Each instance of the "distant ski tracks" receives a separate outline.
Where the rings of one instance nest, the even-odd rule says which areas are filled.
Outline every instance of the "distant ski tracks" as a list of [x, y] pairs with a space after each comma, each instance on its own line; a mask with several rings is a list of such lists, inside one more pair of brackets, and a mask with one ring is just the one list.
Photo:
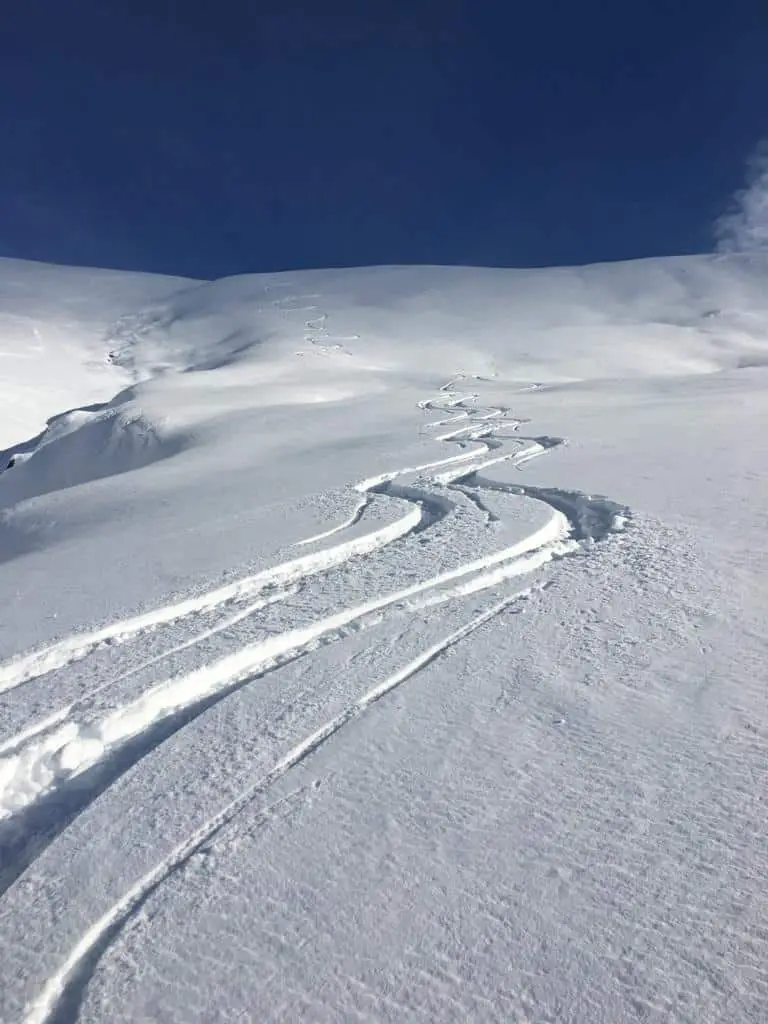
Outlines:
[[[296, 593], [304, 582], [425, 530], [452, 513], [454, 495], [468, 498], [488, 525], [495, 520], [480, 494], [499, 490], [543, 503], [552, 512], [546, 524], [521, 541], [411, 585], [329, 613], [247, 645], [195, 670], [157, 680], [129, 702], [93, 711], [94, 696], [110, 689], [112, 678], [0, 743], [0, 849], [6, 888], [34, 860], [43, 847], [118, 776], [179, 729], [235, 689], [323, 645], [375, 625], [386, 615], [411, 613], [494, 588], [594, 542], [621, 527], [628, 510], [605, 498], [566, 491], [497, 482], [483, 475], [501, 462], [518, 467], [564, 443], [561, 438], [519, 435], [520, 421], [505, 407], [480, 407], [478, 394], [456, 390], [465, 377], [460, 373], [419, 405], [424, 411], [444, 414], [426, 425], [429, 431], [450, 428], [434, 438], [461, 446], [460, 453], [418, 465], [402, 466], [358, 482], [359, 501], [347, 520], [299, 543], [303, 547], [317, 544], [358, 525], [379, 494], [400, 500], [406, 508], [402, 517], [373, 531], [300, 556], [208, 592], [91, 631], [73, 635], [0, 665], [0, 693], [7, 693], [43, 675], [77, 663], [105, 645], [129, 643], [146, 632], [203, 613], [224, 612], [222, 619], [162, 654], [140, 662], [132, 672], [151, 666]], [[151, 894], [246, 806], [384, 696], [510, 606], [527, 599], [539, 584], [502, 597], [311, 731], [269, 770], [142, 877], [86, 931], [25, 1013], [26, 1024], [73, 1020], [87, 984], [108, 944]], [[306, 322], [309, 340], [327, 340], [322, 315]], [[70, 814], [61, 814], [71, 798], [70, 787], [78, 794]], [[90, 792], [84, 780], [95, 779]]]

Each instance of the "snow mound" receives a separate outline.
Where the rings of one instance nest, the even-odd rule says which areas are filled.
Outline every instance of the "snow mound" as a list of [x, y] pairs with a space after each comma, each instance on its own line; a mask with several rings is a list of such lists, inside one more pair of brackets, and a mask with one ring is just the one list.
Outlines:
[[0, 509], [30, 498], [143, 467], [177, 452], [182, 446], [181, 437], [165, 434], [161, 423], [151, 421], [133, 400], [131, 388], [111, 402], [73, 410], [50, 418], [45, 430], [30, 442], [4, 453], [0, 484]]

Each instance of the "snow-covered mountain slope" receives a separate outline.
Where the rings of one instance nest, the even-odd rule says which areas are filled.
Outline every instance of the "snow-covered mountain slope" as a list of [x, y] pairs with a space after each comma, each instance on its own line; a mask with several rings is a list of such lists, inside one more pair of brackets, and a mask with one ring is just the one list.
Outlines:
[[40, 431], [48, 417], [73, 407], [109, 400], [122, 387], [131, 382], [128, 375], [110, 362], [110, 330], [119, 329], [119, 316], [191, 284], [186, 280], [155, 275], [52, 266], [40, 263], [0, 258], [0, 448], [17, 443]]
[[[674, 376], [764, 365], [768, 361], [766, 277], [768, 262], [763, 256], [705, 256], [548, 270], [519, 271], [457, 268], [372, 268], [245, 276], [204, 283], [102, 272], [65, 269], [58, 281], [56, 269], [9, 260], [5, 284], [0, 274], [0, 304], [38, 312], [27, 316], [25, 331], [47, 332], [51, 344], [21, 346], [12, 335], [10, 395], [35, 395], [29, 404], [39, 421], [41, 404], [57, 398], [38, 383], [39, 362], [50, 368], [70, 396], [79, 391], [89, 400], [95, 388], [109, 401], [64, 411], [52, 405], [49, 428], [0, 454], [5, 464], [19, 464], [35, 451], [35, 466], [6, 485], [6, 502], [143, 465], [204, 437], [236, 412], [249, 416], [270, 407], [345, 401], [364, 394], [401, 392], [435, 367], [472, 367], [475, 376], [547, 383], [613, 378]], [[9, 402], [10, 419], [6, 431], [17, 422], [18, 401]], [[19, 359], [39, 350], [39, 359], [27, 364]], [[34, 282], [40, 279], [41, 298], [36, 299]]]
[[763, 424], [768, 378], [768, 256], [686, 257], [567, 269], [374, 268], [244, 276], [210, 283], [0, 264], [0, 315], [31, 316], [68, 395], [60, 406], [17, 332], [0, 372], [8, 394], [27, 395], [35, 426], [21, 435], [17, 405], [0, 425], [10, 439], [0, 483], [0, 925], [8, 981], [0, 991], [0, 1018], [11, 1021], [454, 1020], [607, 1022], [761, 1020], [766, 998], [763, 806], [768, 725], [765, 690], [767, 436]]
[[317, 357], [336, 352], [340, 365], [411, 372], [426, 359], [439, 358], [460, 366], [471, 357], [490, 373], [496, 370], [545, 381], [701, 372], [765, 362], [766, 258], [761, 255], [686, 257], [550, 270], [382, 267], [234, 277], [189, 288], [123, 319], [116, 332], [116, 359], [143, 377], [163, 369], [192, 370], [263, 367], [265, 357], [296, 352]]

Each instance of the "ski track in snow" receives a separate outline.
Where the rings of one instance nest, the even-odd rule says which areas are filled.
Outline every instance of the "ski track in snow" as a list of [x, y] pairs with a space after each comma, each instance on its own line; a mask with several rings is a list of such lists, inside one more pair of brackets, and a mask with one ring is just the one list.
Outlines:
[[[299, 296], [290, 296], [280, 299], [273, 300], [272, 305], [283, 312], [311, 312], [315, 314], [304, 322], [304, 342], [313, 346], [313, 350], [319, 354], [328, 356], [334, 354], [350, 355], [341, 342], [359, 340], [359, 335], [338, 336], [330, 334], [326, 326], [328, 314], [322, 311], [312, 300], [320, 297], [315, 293]], [[306, 351], [298, 351], [297, 355], [302, 356], [306, 355]]]
[[[427, 424], [428, 429], [453, 427], [434, 439], [472, 448], [446, 458], [376, 474], [354, 485], [361, 497], [351, 515], [341, 524], [299, 542], [299, 546], [314, 545], [358, 524], [380, 494], [403, 501], [406, 514], [377, 530], [287, 561], [211, 591], [63, 639], [0, 665], [0, 693], [7, 693], [47, 673], [71, 666], [108, 644], [129, 642], [146, 632], [204, 612], [223, 611], [227, 615], [211, 627], [111, 679], [0, 744], [0, 853], [14, 861], [4, 875], [5, 889], [73, 819], [127, 769], [201, 713], [238, 688], [324, 645], [379, 623], [386, 615], [412, 613], [497, 587], [598, 540], [622, 526], [629, 512], [608, 499], [555, 489], [497, 482], [481, 474], [502, 462], [517, 468], [565, 443], [562, 438], [519, 436], [522, 420], [512, 418], [507, 407], [479, 407], [479, 395], [455, 390], [466, 375], [460, 373], [441, 387], [438, 396], [418, 403], [423, 411], [452, 414]], [[412, 585], [333, 612], [241, 648], [203, 667], [153, 683], [132, 701], [89, 718], [92, 698], [117, 682], [196, 644], [298, 591], [304, 581], [400, 542], [451, 514], [453, 494], [471, 502], [489, 526], [499, 519], [483, 502], [482, 491], [498, 491], [542, 502], [552, 511], [548, 523], [519, 542]], [[27, 1011], [26, 1024], [75, 1020], [83, 992], [104, 951], [145, 900], [239, 812], [381, 698], [507, 608], [532, 596], [543, 584], [505, 596], [375, 686], [309, 734], [261, 777], [140, 879], [88, 929]], [[324, 314], [306, 321], [307, 340], [327, 342]], [[398, 482], [416, 476], [419, 486]]]
[[[242, 792], [212, 818], [196, 830], [142, 877], [85, 932], [58, 970], [48, 979], [40, 996], [27, 1007], [24, 1024], [63, 1024], [76, 1018], [86, 987], [102, 956], [127, 923], [161, 884], [179, 870], [250, 803], [266, 791], [384, 696], [391, 692], [435, 659], [523, 597], [523, 593], [510, 595], [486, 609], [460, 628], [427, 649], [396, 672], [367, 691], [356, 701], [317, 728], [280, 759], [268, 773]], [[259, 812], [257, 824], [266, 823], [276, 808], [298, 794], [297, 790]]]
[[[97, 764], [119, 755], [124, 747], [141, 737], [144, 754], [155, 745], [147, 741], [150, 733], [171, 718], [207, 707], [239, 686], [261, 676], [328, 642], [379, 623], [385, 610], [395, 608], [411, 613], [496, 586], [507, 579], [529, 573], [552, 559], [578, 549], [578, 541], [567, 539], [571, 528], [565, 515], [556, 511], [547, 525], [518, 544], [395, 592], [326, 616], [308, 625], [289, 630], [244, 647], [214, 663], [155, 684], [134, 701], [119, 707], [96, 722], [79, 723], [75, 717], [60, 723], [47, 737], [29, 743], [0, 767], [0, 814], [8, 817], [56, 791]], [[420, 596], [444, 587], [445, 589], [424, 599]]]

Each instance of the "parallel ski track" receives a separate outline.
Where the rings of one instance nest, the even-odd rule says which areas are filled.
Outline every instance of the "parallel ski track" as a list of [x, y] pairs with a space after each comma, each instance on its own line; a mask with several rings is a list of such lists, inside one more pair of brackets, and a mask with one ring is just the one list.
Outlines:
[[[341, 610], [312, 622], [246, 646], [212, 664], [156, 683], [138, 698], [95, 721], [78, 722], [74, 717], [62, 722], [48, 735], [30, 742], [5, 765], [15, 768], [13, 775], [7, 768], [4, 802], [0, 802], [0, 815], [9, 816], [60, 790], [98, 763], [104, 767], [115, 757], [133, 764], [156, 745], [150, 738], [159, 731], [163, 740], [169, 735], [165, 725], [175, 718], [178, 727], [234, 690], [323, 645], [381, 622], [383, 613], [393, 609], [409, 614], [496, 586], [505, 580], [529, 573], [555, 558], [576, 550], [579, 543], [569, 537], [570, 525], [566, 515], [557, 511], [543, 528], [516, 544], [390, 594]], [[122, 759], [121, 753], [138, 740], [132, 756]], [[82, 700], [77, 710], [86, 710]]]
[[[386, 678], [312, 732], [283, 756], [270, 771], [244, 790], [220, 811], [192, 833], [165, 858], [139, 879], [84, 933], [56, 972], [49, 978], [40, 994], [26, 1009], [24, 1024], [68, 1024], [76, 1019], [87, 985], [103, 955], [131, 918], [136, 915], [147, 900], [167, 879], [183, 868], [185, 864], [257, 797], [265, 793], [291, 770], [313, 754], [346, 726], [360, 717], [375, 703], [500, 613], [526, 595], [513, 594], [487, 608], [462, 627], [427, 649], [392, 675]], [[295, 796], [298, 789], [259, 813], [259, 823], [267, 822], [275, 808]]]
[[[194, 597], [166, 605], [146, 613], [120, 620], [90, 632], [77, 633], [0, 665], [0, 696], [43, 675], [75, 663], [107, 644], [123, 643], [143, 633], [193, 615], [212, 611], [231, 604], [237, 604], [278, 588], [285, 588], [342, 565], [353, 558], [373, 553], [433, 522], [447, 511], [439, 496], [424, 492], [407, 499], [410, 508], [403, 517], [373, 532], [320, 551], [294, 559]], [[330, 530], [299, 542], [304, 547], [341, 531], [359, 520], [375, 495], [393, 493], [392, 483], [398, 478], [476, 462], [478, 457], [491, 449], [487, 443], [480, 441], [478, 449], [419, 465], [402, 467], [364, 480], [354, 488], [365, 496], [349, 520]]]
[[[478, 462], [478, 455], [502, 444], [490, 439], [477, 451], [382, 473], [361, 482], [355, 487], [364, 497], [350, 520], [322, 535], [300, 542], [308, 545], [359, 520], [376, 494], [390, 494], [413, 506], [408, 515], [382, 530], [300, 559], [296, 559], [201, 596], [108, 626], [91, 634], [77, 635], [4, 666], [7, 689], [79, 660], [107, 642], [120, 642], [141, 632], [201, 610], [241, 601], [254, 592], [267, 591], [264, 597], [254, 601], [216, 625], [131, 669], [122, 679], [215, 635], [267, 606], [296, 592], [295, 582], [335, 566], [362, 552], [368, 553], [434, 522], [450, 509], [445, 500], [412, 487], [395, 486], [395, 478], [450, 466], [451, 470], [435, 477], [435, 481], [471, 496], [471, 491], [458, 483], [466, 478], [470, 462], [474, 473], [498, 462], [513, 460], [519, 464], [545, 451], [547, 446], [535, 440], [531, 447]], [[112, 678], [67, 706], [24, 728], [0, 744], [0, 819], [27, 806], [54, 787], [55, 780], [83, 773], [93, 762], [93, 756], [75, 759], [75, 765], [62, 772], [62, 765], [71, 765], [73, 754], [72, 744], [88, 734], [92, 756], [100, 751], [101, 737], [90, 722], [81, 727], [73, 717], [86, 711], [93, 698], [116, 681]], [[484, 567], [481, 560], [458, 568], [456, 575], [478, 571]], [[153, 722], [180, 712], [182, 704], [166, 705], [164, 716], [152, 716]], [[18, 796], [9, 801], [6, 795], [8, 788], [27, 790], [20, 801]], [[384, 607], [398, 604], [405, 596], [398, 592], [386, 600]], [[517, 557], [518, 551], [511, 549], [498, 553], [501, 560]], [[322, 623], [321, 635], [327, 637], [336, 627]], [[442, 576], [424, 584], [424, 589], [444, 583]], [[201, 695], [198, 688], [186, 691], [208, 701], [212, 693]], [[182, 706], [187, 711], [198, 702], [190, 696]], [[354, 619], [365, 619], [367, 612], [354, 613]], [[455, 396], [449, 392], [448, 400], [455, 403]], [[159, 686], [167, 689], [170, 681]]]
[[[411, 505], [404, 517], [371, 533], [286, 562], [207, 593], [82, 634], [71, 636], [0, 666], [0, 693], [83, 659], [103, 645], [132, 639], [145, 631], [203, 612], [244, 604], [231, 616], [172, 649], [183, 650], [294, 592], [304, 580], [374, 552], [433, 524], [450, 512], [451, 502], [440, 491], [462, 493], [492, 524], [494, 520], [477, 491], [498, 490], [544, 502], [553, 512], [548, 524], [519, 543], [413, 585], [249, 645], [201, 669], [159, 681], [134, 700], [81, 729], [75, 717], [92, 697], [114, 681], [108, 680], [76, 702], [31, 725], [0, 745], [0, 796], [9, 767], [28, 766], [30, 787], [20, 806], [5, 809], [12, 816], [64, 794], [70, 782], [97, 769], [106, 769], [107, 784], [99, 784], [85, 804], [99, 795], [114, 778], [198, 714], [240, 686], [326, 643], [377, 623], [387, 611], [416, 611], [495, 587], [603, 537], [628, 515], [627, 510], [604, 498], [557, 490], [498, 483], [479, 474], [505, 461], [518, 467], [564, 443], [562, 438], [499, 435], [502, 424], [516, 432], [523, 421], [510, 419], [506, 408], [478, 408], [478, 395], [454, 390], [464, 374], [442, 385], [439, 397], [418, 403], [426, 411], [457, 411], [450, 418], [431, 422], [427, 427], [454, 426], [436, 439], [461, 445], [473, 441], [477, 447], [443, 459], [381, 473], [355, 485], [362, 498], [347, 521], [298, 543], [303, 546], [320, 542], [360, 522], [377, 494], [387, 494]], [[384, 696], [501, 612], [541, 588], [534, 586], [498, 601], [371, 689], [312, 732], [286, 754], [268, 772], [190, 836], [135, 884], [87, 930], [26, 1012], [25, 1024], [74, 1020], [85, 988], [105, 950], [149, 896], [247, 805]], [[397, 484], [398, 477], [428, 475], [429, 490]], [[173, 652], [168, 650], [142, 665], [155, 664]], [[504, 451], [508, 439], [527, 446]], [[307, 323], [308, 330], [319, 330], [320, 318]], [[28, 867], [39, 849], [20, 866]], [[109, 775], [110, 761], [118, 769]]]
[[[0, 895], [80, 812], [141, 758], [233, 690], [325, 644], [379, 623], [383, 612], [402, 614], [459, 598], [533, 569], [567, 551], [568, 519], [558, 512], [551, 521], [552, 536], [535, 534], [527, 541], [382, 599], [322, 619], [303, 630], [291, 630], [205, 668], [155, 684], [134, 701], [108, 714], [94, 712], [95, 697], [115, 684], [213, 636], [266, 607], [296, 593], [304, 580], [428, 528], [452, 510], [452, 503], [439, 492], [452, 489], [472, 499], [473, 491], [461, 482], [470, 473], [500, 461], [523, 461], [547, 449], [536, 439], [529, 447], [485, 459], [481, 458], [504, 447], [483, 421], [506, 417], [507, 409], [472, 409], [484, 438], [473, 451], [380, 473], [355, 485], [362, 498], [350, 521], [325, 533], [328, 537], [361, 517], [378, 493], [401, 499], [410, 507], [407, 514], [395, 523], [353, 540], [287, 562], [210, 592], [85, 634], [76, 635], [3, 666], [7, 689], [79, 661], [104, 644], [120, 643], [156, 626], [200, 612], [233, 606], [236, 610], [212, 627], [110, 679], [1, 742], [0, 759]], [[432, 474], [430, 490], [395, 483], [399, 477]], [[455, 406], [476, 402], [477, 395], [461, 395], [444, 388], [443, 401]], [[478, 579], [445, 587], [450, 580], [475, 573]], [[440, 589], [436, 595], [415, 597], [433, 588]], [[315, 536], [301, 543], [309, 544], [321, 539]], [[236, 672], [233, 659], [240, 657], [240, 666]], [[544, 439], [551, 448], [558, 441]]]

